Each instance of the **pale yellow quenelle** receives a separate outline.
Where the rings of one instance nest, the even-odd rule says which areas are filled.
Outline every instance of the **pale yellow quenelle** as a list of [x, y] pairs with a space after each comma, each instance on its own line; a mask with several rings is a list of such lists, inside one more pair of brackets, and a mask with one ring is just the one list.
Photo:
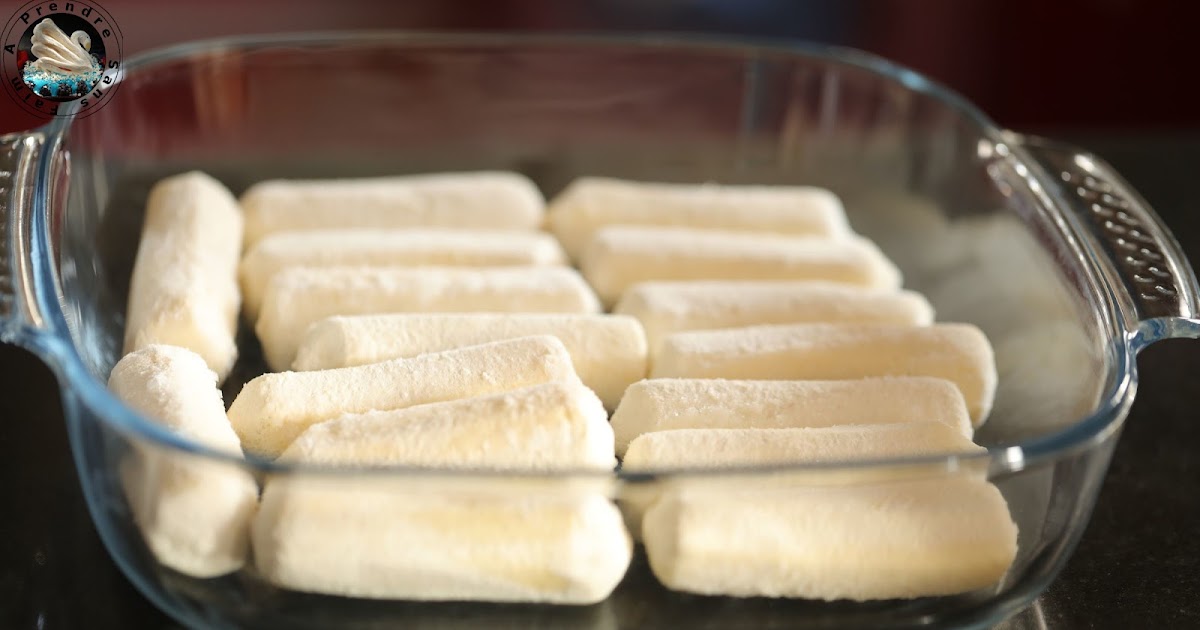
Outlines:
[[237, 357], [235, 336], [240, 299], [237, 281], [237, 269], [243, 222], [236, 200], [220, 182], [200, 172], [192, 172], [160, 180], [150, 191], [140, 243], [132, 274], [127, 304], [124, 352], [130, 352], [155, 344], [167, 344], [186, 348], [200, 355], [221, 381], [228, 374]]
[[597, 394], [609, 409], [615, 409], [627, 386], [645, 376], [647, 369], [647, 345], [641, 325], [630, 316], [597, 314], [496, 313], [408, 313], [327, 318], [311, 326], [300, 345], [293, 368], [302, 371], [353, 366], [522, 336], [544, 334], [553, 335], [563, 342], [582, 381]]
[[462, 172], [370, 178], [313, 180], [271, 180], [255, 184], [242, 195], [240, 201], [246, 216], [245, 244], [247, 248], [266, 236], [273, 233], [353, 228], [381, 229], [423, 227], [474, 229], [537, 230], [543, 221], [545, 202], [539, 190], [528, 178], [512, 172]]
[[1002, 579], [1016, 557], [1018, 531], [999, 489], [976, 475], [952, 476], [833, 486], [756, 487], [752, 484], [737, 490], [685, 487], [665, 493], [645, 515], [642, 536], [653, 573], [670, 589], [711, 595], [758, 596], [858, 601], [950, 595], [991, 587]]
[[[977, 455], [985, 451], [958, 430], [939, 422], [910, 422], [885, 424], [847, 425], [807, 428], [733, 429], [678, 429], [642, 434], [629, 444], [622, 462], [622, 470], [631, 474], [658, 471], [724, 469], [897, 459], [936, 455]], [[888, 479], [912, 472], [848, 468], [823, 475], [785, 474], [753, 480], [741, 479], [751, 487], [836, 484], [848, 485]], [[626, 519], [635, 531], [640, 531], [643, 514], [665, 491], [704, 484], [668, 479], [663, 484], [631, 485], [622, 496]], [[939, 472], [935, 464], [918, 471], [930, 474]], [[724, 485], [736, 484], [741, 477], [729, 476]]]
[[375, 314], [395, 312], [505, 312], [594, 313], [600, 309], [596, 296], [576, 271], [562, 267], [491, 267], [469, 268], [425, 267], [332, 267], [328, 268], [294, 268], [277, 273], [268, 285], [256, 329], [269, 366], [278, 372], [291, 366], [301, 341], [309, 326], [329, 316]]
[[584, 274], [605, 304], [615, 304], [626, 289], [641, 282], [654, 281], [713, 280], [819, 280], [878, 289], [898, 289], [901, 284], [901, 274], [873, 243], [860, 237], [850, 236], [835, 240], [811, 237], [796, 237], [682, 228], [612, 226], [598, 230], [586, 249], [580, 265]]
[[771, 380], [836, 380], [885, 376], [926, 376], [946, 379], [958, 385], [976, 428], [984, 422], [992, 406], [997, 384], [996, 368], [992, 348], [986, 336], [973, 325], [947, 323], [921, 327], [859, 324], [800, 324], [766, 325], [721, 330], [676, 333], [666, 338], [651, 370], [651, 377], [766, 379]]
[[259, 240], [242, 258], [239, 271], [245, 310], [251, 323], [257, 320], [263, 295], [270, 280], [280, 271], [293, 267], [382, 266], [446, 266], [459, 267], [545, 265], [563, 265], [565, 257], [559, 245], [550, 235], [538, 232], [509, 230], [470, 230], [416, 228], [384, 230], [354, 229], [277, 233]]
[[820, 427], [844, 425], [937, 422], [953, 428], [969, 439], [973, 430], [963, 397], [954, 383], [943, 379], [924, 377], [890, 377], [824, 381], [699, 379], [660, 378], [640, 381], [629, 387], [612, 417], [618, 455], [623, 455], [630, 442], [642, 434], [677, 429], [758, 429]]
[[411, 466], [523, 470], [611, 470], [615, 465], [613, 433], [602, 405], [593, 392], [577, 382], [549, 382], [521, 389], [391, 410], [349, 414], [310, 426], [283, 452], [279, 461], [299, 461], [329, 465], [358, 466], [400, 464]]
[[254, 556], [259, 575], [280, 588], [361, 598], [591, 604], [605, 600], [621, 580], [632, 558], [632, 543], [617, 508], [600, 492], [555, 481], [511, 482], [493, 472], [488, 478], [441, 481], [430, 475], [408, 480], [363, 474], [352, 479], [275, 478], [267, 482], [252, 532]]
[[630, 442], [622, 463], [623, 470], [629, 471], [756, 466], [840, 461], [856, 459], [880, 459], [939, 454], [971, 454], [985, 451], [958, 430], [940, 422], [899, 423], [795, 428], [676, 429], [642, 434]]
[[944, 455], [948, 460], [874, 467], [854, 466], [741, 473], [715, 478], [692, 475], [626, 491], [624, 505], [629, 521], [639, 527], [653, 573], [669, 588], [710, 595], [783, 596], [787, 598], [872, 600], [955, 594], [1000, 582], [1016, 555], [1016, 528], [1003, 497], [970, 458], [985, 452], [959, 431], [940, 422], [908, 422], [902, 424], [791, 428], [735, 428], [731, 430], [679, 430], [643, 434], [630, 445], [623, 466], [631, 472], [685, 468], [730, 468], [889, 460]]
[[[199, 577], [212, 577], [238, 570], [246, 560], [249, 522], [257, 506], [258, 487], [250, 473], [235, 464], [187, 454], [134, 440], [132, 449], [119, 470], [133, 516], [153, 554], [161, 563], [183, 573]], [[239, 442], [225, 414], [215, 375], [199, 355], [180, 347], [151, 345], [126, 355], [112, 370], [108, 387], [119, 400], [184, 438], [237, 458], [242, 457]]]
[[830, 191], [816, 187], [651, 183], [596, 177], [584, 177], [576, 180], [551, 201], [546, 222], [573, 258], [578, 258], [597, 231], [611, 225], [666, 226], [836, 238], [847, 236], [850, 232], [840, 199]]
[[569, 354], [556, 337], [534, 336], [514, 339], [354, 367], [308, 372], [289, 372], [265, 374], [248, 382], [229, 407], [228, 415], [246, 450], [267, 457], [277, 457], [299, 435], [311, 425], [347, 414], [398, 409], [426, 403], [446, 401], [508, 391], [547, 382], [579, 382]]
[[818, 281], [766, 281], [695, 280], [671, 282], [646, 282], [633, 285], [624, 292], [613, 313], [635, 316], [643, 325], [653, 355], [667, 335], [677, 332], [787, 323], [863, 323], [927, 325], [933, 322], [933, 308], [921, 294], [910, 291], [871, 289], [850, 285]]

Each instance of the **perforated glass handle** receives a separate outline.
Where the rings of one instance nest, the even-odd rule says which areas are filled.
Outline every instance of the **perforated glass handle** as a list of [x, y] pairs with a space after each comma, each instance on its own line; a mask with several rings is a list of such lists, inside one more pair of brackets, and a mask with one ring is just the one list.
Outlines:
[[1119, 297], [1133, 317], [1133, 332], [1143, 344], [1170, 337], [1200, 337], [1200, 290], [1194, 270], [1174, 236], [1143, 198], [1108, 164], [1096, 156], [1069, 145], [1042, 138], [1010, 134], [1014, 144], [1019, 144], [1042, 165], [1051, 181], [1052, 192], [1070, 211], [1091, 237], [1111, 282], [1119, 288]]

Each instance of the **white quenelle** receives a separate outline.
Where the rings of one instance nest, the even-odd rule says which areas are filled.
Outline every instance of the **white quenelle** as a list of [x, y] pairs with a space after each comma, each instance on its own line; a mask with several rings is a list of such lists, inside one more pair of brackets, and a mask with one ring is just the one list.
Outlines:
[[973, 454], [987, 451], [953, 428], [939, 422], [912, 422], [874, 425], [848, 425], [812, 428], [729, 429], [678, 429], [644, 434], [631, 441], [622, 461], [622, 469], [628, 471], [680, 468], [707, 468], [832, 462], [941, 454]]
[[632, 543], [616, 507], [601, 492], [553, 489], [550, 481], [505, 491], [501, 478], [476, 484], [474, 490], [428, 478], [419, 483], [369, 477], [345, 481], [280, 478], [268, 481], [252, 532], [255, 563], [260, 574], [270, 582], [286, 589], [362, 598], [590, 604], [604, 600], [621, 580], [632, 558]]
[[590, 314], [495, 313], [376, 314], [375, 315], [327, 318], [311, 326], [300, 345], [293, 368], [302, 371], [353, 366], [522, 336], [546, 334], [555, 336], [563, 342], [583, 383], [594, 390], [609, 409], [615, 409], [626, 387], [645, 376], [647, 368], [647, 344], [642, 328], [636, 319], [627, 316]]
[[579, 257], [596, 231], [610, 225], [670, 226], [837, 238], [850, 233], [842, 205], [837, 196], [827, 190], [813, 187], [650, 183], [595, 177], [584, 177], [576, 180], [551, 201], [547, 221], [550, 228], [559, 238], [572, 257]]
[[506, 392], [390, 410], [347, 415], [310, 426], [280, 455], [280, 461], [352, 466], [393, 465], [542, 471], [596, 469], [610, 471], [615, 465], [613, 434], [604, 408], [593, 392], [579, 383], [554, 382]]
[[310, 325], [331, 316], [377, 314], [393, 312], [505, 312], [594, 313], [600, 309], [596, 296], [576, 271], [563, 267], [495, 267], [473, 268], [411, 267], [332, 267], [328, 268], [294, 268], [277, 273], [268, 285], [256, 327], [269, 366], [278, 372], [291, 366], [301, 341]]
[[834, 381], [691, 379], [668, 378], [643, 380], [629, 387], [612, 417], [618, 455], [623, 455], [630, 442], [642, 434], [679, 429], [770, 429], [923, 422], [940, 422], [970, 439], [973, 430], [963, 397], [954, 383], [943, 379], [923, 377], [893, 377]]
[[[631, 473], [678, 469], [710, 469], [845, 463], [859, 461], [899, 459], [935, 455], [971, 456], [986, 452], [959, 431], [942, 423], [928, 422], [911, 422], [902, 424], [846, 425], [811, 428], [722, 429], [678, 429], [644, 434], [632, 440], [622, 459], [622, 470]], [[635, 531], [640, 531], [643, 515], [665, 493], [688, 487], [730, 488], [739, 481], [743, 487], [759, 488], [815, 485], [848, 485], [942, 474], [945, 466], [920, 464], [897, 468], [847, 467], [830, 471], [779, 471], [752, 479], [666, 478], [662, 483], [630, 485], [621, 496], [627, 520]], [[963, 474], [979, 475], [974, 465], [967, 465]]]
[[652, 378], [674, 377], [785, 380], [838, 380], [886, 376], [926, 376], [951, 380], [961, 390], [975, 428], [985, 420], [992, 406], [997, 384], [996, 368], [992, 348], [986, 336], [975, 325], [946, 323], [922, 327], [858, 324], [800, 324], [766, 325], [721, 330], [674, 333], [665, 339], [651, 369]]
[[830, 600], [869, 600], [950, 595], [992, 586], [1002, 579], [1017, 554], [1017, 529], [999, 489], [979, 477], [957, 475], [943, 478], [882, 482], [848, 486], [720, 489], [687, 488], [666, 493], [645, 515], [642, 534], [652, 571], [664, 585], [676, 590], [713, 595], [789, 597]]
[[[182, 573], [207, 578], [238, 570], [246, 560], [249, 524], [257, 505], [258, 488], [250, 473], [234, 464], [195, 457], [171, 449], [133, 440], [133, 448], [120, 467], [120, 476], [135, 520], [155, 557], [163, 564]], [[182, 437], [240, 459], [240, 444], [225, 414], [216, 376], [200, 356], [184, 348], [154, 344], [125, 355], [112, 370], [108, 385], [116, 398]]]
[[877, 290], [817, 281], [696, 281], [636, 283], [624, 292], [613, 312], [634, 316], [643, 324], [652, 352], [666, 335], [677, 332], [787, 323], [863, 323], [927, 325], [933, 322], [933, 309], [923, 296], [913, 291]]
[[626, 289], [640, 282], [696, 280], [819, 280], [879, 289], [898, 289], [901, 284], [901, 273], [872, 242], [861, 237], [851, 236], [835, 240], [811, 237], [796, 237], [682, 228], [612, 226], [597, 231], [582, 257], [581, 270], [605, 303], [615, 303]]
[[200, 355], [221, 381], [227, 376], [237, 357], [235, 336], [240, 299], [237, 281], [237, 268], [243, 224], [242, 215], [234, 197], [220, 182], [199, 171], [165, 178], [155, 185], [148, 196], [140, 243], [132, 274], [127, 306], [124, 351], [128, 353], [155, 344], [166, 344], [187, 348]]
[[240, 200], [246, 219], [245, 243], [247, 248], [266, 236], [273, 233], [350, 228], [371, 228], [378, 229], [422, 227], [537, 230], [543, 221], [546, 204], [539, 190], [528, 178], [512, 172], [464, 172], [370, 178], [317, 180], [271, 180], [255, 184], [243, 194]]
[[296, 267], [370, 266], [444, 266], [459, 267], [545, 265], [560, 265], [566, 261], [562, 249], [551, 235], [538, 232], [487, 230], [458, 230], [438, 228], [380, 230], [350, 229], [272, 234], [257, 242], [243, 257], [239, 269], [245, 309], [251, 322], [257, 319], [263, 294], [271, 278], [282, 270]]
[[277, 457], [299, 435], [311, 425], [347, 414], [389, 410], [508, 391], [548, 382], [579, 382], [569, 355], [557, 337], [531, 336], [354, 367], [308, 372], [289, 372], [265, 374], [247, 383], [228, 409], [228, 416], [246, 450], [267, 457]]

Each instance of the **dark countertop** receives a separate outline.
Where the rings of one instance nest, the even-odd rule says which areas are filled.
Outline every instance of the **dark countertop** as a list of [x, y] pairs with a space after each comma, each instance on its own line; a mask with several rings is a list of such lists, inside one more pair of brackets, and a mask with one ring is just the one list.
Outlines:
[[[1200, 374], [1200, 346], [1189, 340], [1171, 340], [1152, 345], [1138, 357], [1139, 389], [1088, 529], [1070, 563], [1040, 601], [1049, 628], [1200, 628], [1200, 503], [1196, 498], [1200, 492], [1200, 426], [1195, 415], [1200, 407], [1200, 390], [1193, 389], [1196, 374]], [[1200, 163], [1200, 132], [1156, 137], [1079, 137], [1072, 140], [1106, 158], [1143, 195], [1173, 231], [1191, 261], [1200, 260], [1200, 215], [1197, 211], [1196, 165]]]
[[[1200, 391], [1189, 387], [1193, 375], [1200, 373], [1200, 347], [1186, 341], [1169, 341], [1152, 346], [1139, 357], [1140, 388], [1091, 522], [1074, 558], [1034, 609], [1024, 612], [1013, 625], [1022, 628], [1175, 628], [1200, 626], [1200, 506], [1195, 499], [1200, 489], [1200, 427], [1194, 412], [1200, 405]], [[90, 522], [72, 466], [54, 377], [37, 359], [16, 347], [0, 346], [0, 628], [40, 629], [173, 628], [177, 626], [143, 599], [113, 565]], [[1188, 136], [1076, 137], [1077, 141], [1109, 159], [1143, 194], [1171, 226], [1192, 260], [1200, 260], [1200, 215], [1193, 206], [1195, 165], [1200, 164], [1200, 133]]]

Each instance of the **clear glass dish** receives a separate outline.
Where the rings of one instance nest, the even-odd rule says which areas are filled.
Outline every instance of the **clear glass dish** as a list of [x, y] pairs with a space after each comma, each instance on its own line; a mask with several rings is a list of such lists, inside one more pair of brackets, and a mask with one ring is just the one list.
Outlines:
[[[1136, 386], [1135, 353], [1160, 338], [1200, 336], [1196, 277], [1169, 232], [1138, 195], [1101, 160], [1071, 148], [1002, 131], [962, 99], [912, 72], [849, 50], [682, 39], [427, 35], [389, 33], [245, 38], [181, 45], [127, 62], [116, 99], [90, 116], [62, 118], [33, 133], [3, 137], [0, 230], [0, 338], [37, 352], [57, 373], [77, 466], [92, 516], [111, 554], [142, 592], [181, 622], [194, 626], [353, 628], [404, 625], [448, 627], [835, 627], [988, 626], [1028, 605], [1061, 570], [1086, 524]], [[582, 173], [671, 181], [816, 184], [842, 195], [854, 229], [877, 241], [905, 272], [906, 286], [925, 292], [943, 320], [978, 323], [994, 343], [1001, 380], [995, 410], [977, 437], [987, 454], [715, 472], [671, 471], [649, 474], [524, 476], [422, 469], [383, 469], [361, 472], [290, 468], [218, 455], [158, 428], [114, 399], [104, 385], [121, 345], [125, 298], [147, 189], [158, 177], [202, 167], [238, 191], [266, 177], [367, 175], [493, 168], [525, 172], [550, 195]], [[569, 606], [377, 601], [288, 592], [267, 584], [250, 568], [212, 580], [186, 576], [156, 562], [136, 525], [120, 478], [123, 464], [138, 455], [248, 469], [260, 481], [268, 475], [311, 477], [350, 489], [385, 483], [388, 493], [496, 494], [515, 487], [524, 493], [602, 492], [628, 510], [640, 493], [678, 483], [752, 488], [783, 474], [813, 483], [852, 483], [864, 473], [931, 477], [983, 473], [1002, 491], [1020, 531], [1017, 561], [996, 587], [957, 596], [865, 602], [708, 597], [670, 592], [653, 579], [641, 549], [614, 595], [597, 605]], [[264, 370], [251, 334], [243, 334], [243, 357], [225, 389], [227, 403], [245, 380]]]

